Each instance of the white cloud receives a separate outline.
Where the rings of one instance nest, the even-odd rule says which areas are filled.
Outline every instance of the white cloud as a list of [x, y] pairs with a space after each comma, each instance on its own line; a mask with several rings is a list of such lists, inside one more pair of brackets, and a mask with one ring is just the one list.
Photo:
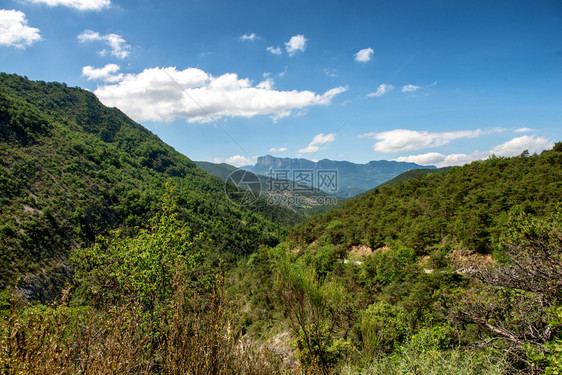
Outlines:
[[553, 143], [545, 138], [534, 136], [525, 136], [516, 138], [492, 148], [486, 152], [476, 150], [470, 154], [453, 154], [445, 155], [437, 152], [433, 152], [417, 155], [412, 155], [393, 159], [396, 161], [412, 162], [423, 165], [433, 165], [440, 167], [462, 165], [472, 162], [472, 161], [485, 159], [493, 154], [497, 156], [515, 156], [521, 154], [525, 149], [532, 153], [539, 152], [545, 149], [549, 149], [553, 147]]
[[287, 148], [285, 147], [282, 147], [278, 148], [271, 148], [270, 147], [269, 152], [282, 152], [287, 151]]
[[519, 128], [514, 131], [519, 133], [523, 132], [529, 132], [534, 131], [534, 129], [528, 128], [526, 127], [522, 127], [524, 128]]
[[258, 36], [254, 33], [250, 33], [252, 34], [245, 34], [240, 37], [242, 41], [243, 40], [248, 40], [252, 41], [253, 40]]
[[502, 131], [502, 129], [494, 129], [487, 131], [483, 131], [479, 129], [475, 130], [444, 132], [432, 132], [401, 129], [394, 130], [378, 133], [368, 133], [361, 136], [364, 137], [371, 137], [379, 141], [373, 147], [373, 151], [388, 153], [442, 146], [454, 140], [462, 138], [473, 138], [489, 133]]
[[[347, 90], [343, 87], [337, 87], [320, 94], [309, 91], [279, 91], [272, 89], [273, 81], [265, 81], [253, 87], [249, 79], [242, 79], [232, 72], [215, 77], [195, 67], [177, 71], [175, 67], [147, 69], [140, 73], [124, 75], [119, 83], [101, 86], [94, 92], [105, 105], [117, 107], [137, 121], [150, 121], [169, 122], [180, 117], [192, 123], [197, 122], [202, 123], [211, 121], [194, 100], [216, 119], [224, 116], [249, 118], [260, 115], [268, 115], [275, 120], [291, 115], [294, 110], [301, 110], [310, 106], [331, 104], [333, 97]], [[178, 85], [187, 91], [190, 97], [180, 90]]]
[[29, 2], [37, 4], [44, 4], [50, 6], [64, 6], [72, 8], [83, 11], [92, 10], [97, 11], [110, 6], [110, 0], [26, 0]]
[[252, 159], [246, 157], [241, 155], [236, 155], [226, 159], [224, 162], [231, 165], [238, 167], [244, 166], [252, 164]]
[[360, 62], [366, 62], [370, 61], [373, 54], [374, 54], [374, 50], [371, 48], [367, 48], [359, 51], [354, 55], [355, 57], [355, 61]]
[[445, 155], [440, 153], [434, 152], [427, 153], [418, 155], [411, 155], [394, 159], [395, 161], [406, 162], [411, 162], [416, 163], [422, 165], [434, 165], [442, 162], [446, 157]]
[[235, 155], [227, 158], [223, 158], [217, 157], [213, 158], [213, 162], [218, 164], [223, 163], [224, 163], [238, 167], [254, 164], [256, 162], [257, 158], [256, 156], [252, 157], [247, 157], [240, 155]]
[[267, 51], [273, 54], [277, 55], [281, 55], [282, 53], [282, 51], [280, 47], [278, 46], [276, 47], [270, 46], [266, 48]]
[[[84, 43], [94, 41], [102, 41], [110, 47], [111, 56], [112, 55], [120, 59], [124, 59], [130, 54], [131, 50], [131, 46], [127, 44], [125, 40], [120, 35], [116, 34], [111, 34], [101, 35], [97, 32], [86, 30], [77, 37], [79, 42]], [[103, 56], [108, 52], [105, 50], [98, 51]]]
[[299, 149], [298, 152], [301, 153], [313, 153], [319, 151], [321, 147], [322, 147], [334, 141], [335, 139], [335, 134], [317, 134], [313, 139], [306, 148]]
[[101, 80], [112, 83], [117, 82], [123, 79], [123, 74], [113, 74], [120, 70], [119, 66], [115, 64], [108, 64], [101, 68], [95, 68], [91, 66], [84, 66], [82, 69], [82, 76], [86, 77], [89, 80]]
[[379, 97], [390, 91], [394, 88], [393, 85], [389, 84], [381, 84], [377, 89], [377, 91], [368, 94], [367, 96], [372, 97]]
[[23, 49], [41, 39], [39, 32], [39, 29], [27, 26], [26, 16], [23, 12], [15, 10], [8, 10], [0, 9], [0, 46], [17, 47], [15, 48]]
[[411, 162], [422, 165], [433, 165], [439, 167], [462, 165], [485, 158], [488, 154], [478, 151], [476, 151], [468, 155], [460, 153], [456, 154], [445, 155], [440, 153], [433, 152], [417, 155], [412, 155], [404, 157], [400, 157], [392, 160], [406, 162]]
[[294, 36], [290, 38], [289, 42], [285, 42], [286, 50], [290, 56], [292, 56], [297, 52], [299, 51], [304, 52], [306, 47], [307, 38], [306, 38], [302, 35], [299, 34]]
[[490, 151], [490, 153], [499, 156], [513, 156], [518, 155], [525, 150], [527, 150], [531, 153], [539, 152], [545, 149], [549, 149], [555, 146], [553, 142], [543, 137], [537, 137], [535, 134], [530, 136], [523, 136], [511, 139], [511, 140], [497, 146], [493, 147]]
[[265, 80], [261, 82], [257, 85], [255, 86], [258, 88], [269, 90], [273, 89], [274, 85], [274, 80], [271, 78], [266, 78]]
[[404, 93], [414, 92], [420, 89], [421, 87], [422, 86], [411, 85], [413, 84], [409, 84], [404, 86], [400, 90]]

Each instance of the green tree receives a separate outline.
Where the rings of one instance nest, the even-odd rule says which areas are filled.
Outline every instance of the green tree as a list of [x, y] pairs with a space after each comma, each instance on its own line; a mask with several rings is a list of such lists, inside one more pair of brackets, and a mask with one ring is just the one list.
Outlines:
[[113, 233], [113, 238], [101, 237], [92, 247], [77, 251], [72, 258], [80, 293], [97, 304], [127, 303], [134, 299], [147, 311], [155, 311], [161, 306], [166, 304], [173, 292], [173, 286], [178, 277], [186, 278], [188, 274], [202, 264], [203, 258], [198, 248], [204, 238], [204, 233], [193, 235], [188, 227], [177, 218], [176, 205], [171, 195], [172, 190], [168, 181], [161, 212], [150, 220], [150, 230], [141, 230], [135, 238], [123, 238], [118, 231]]
[[482, 282], [471, 290], [461, 291], [462, 296], [451, 314], [453, 321], [477, 324], [489, 332], [492, 338], [489, 343], [494, 342], [494, 338], [500, 340], [513, 356], [513, 360], [534, 369], [557, 366], [560, 360], [562, 336], [560, 320], [560, 304], [562, 293], [562, 205], [559, 205], [557, 212], [547, 218], [540, 219], [524, 213], [519, 206], [510, 211], [508, 225], [501, 238], [501, 252], [504, 260], [493, 266], [476, 266], [472, 264], [464, 265], [465, 272]]
[[277, 289], [284, 304], [291, 328], [296, 338], [297, 355], [306, 372], [311, 373], [318, 371], [324, 374], [329, 373], [350, 347], [346, 341], [334, 338], [334, 332], [342, 311], [344, 294], [342, 286], [333, 280], [320, 280], [314, 267], [304, 265], [300, 262], [291, 262], [288, 256], [283, 256], [279, 263], [277, 278]]

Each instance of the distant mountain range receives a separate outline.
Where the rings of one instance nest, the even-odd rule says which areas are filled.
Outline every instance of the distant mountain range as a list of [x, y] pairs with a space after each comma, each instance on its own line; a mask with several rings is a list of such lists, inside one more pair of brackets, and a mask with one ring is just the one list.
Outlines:
[[[325, 212], [332, 208], [340, 206], [344, 201], [332, 194], [323, 191], [312, 189], [306, 185], [296, 185], [289, 179], [277, 178], [260, 174], [252, 174], [257, 177], [261, 185], [260, 196], [268, 202], [272, 204], [284, 206], [305, 217], [308, 217]], [[200, 168], [224, 181], [233, 182], [230, 178], [234, 172], [240, 172], [249, 173], [247, 170], [238, 168], [224, 163], [218, 164], [202, 161], [195, 161], [196, 165]]]
[[[269, 155], [259, 157], [255, 165], [241, 167], [257, 174], [266, 175], [271, 175], [278, 178], [294, 179], [300, 183], [305, 183], [312, 180], [312, 185], [320, 188], [341, 198], [348, 198], [367, 191], [388, 181], [406, 171], [417, 169], [436, 169], [436, 166], [422, 166], [415, 163], [380, 160], [381, 161], [371, 161], [365, 164], [357, 164], [346, 161], [337, 161], [326, 159], [315, 162], [307, 159], [287, 158], [279, 158]], [[322, 178], [333, 176], [333, 171], [337, 171], [336, 185], [326, 185]]]

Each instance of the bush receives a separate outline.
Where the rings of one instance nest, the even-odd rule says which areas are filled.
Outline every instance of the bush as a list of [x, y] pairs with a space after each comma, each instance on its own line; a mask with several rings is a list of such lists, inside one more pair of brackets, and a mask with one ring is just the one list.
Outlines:
[[381, 301], [370, 305], [362, 314], [359, 323], [359, 331], [362, 343], [363, 355], [370, 358], [386, 353], [391, 352], [395, 346], [401, 342], [405, 338], [409, 331], [407, 313], [403, 308]]

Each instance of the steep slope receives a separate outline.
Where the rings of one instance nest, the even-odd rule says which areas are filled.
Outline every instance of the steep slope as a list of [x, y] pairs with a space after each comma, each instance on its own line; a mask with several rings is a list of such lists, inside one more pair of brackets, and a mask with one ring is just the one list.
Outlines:
[[263, 199], [248, 207], [240, 207], [228, 200], [224, 182], [200, 169], [190, 160], [177, 152], [149, 131], [130, 119], [117, 109], [104, 107], [91, 92], [57, 83], [33, 82], [23, 77], [1, 73], [0, 78], [0, 288], [12, 285], [20, 278], [20, 288], [30, 297], [39, 290], [55, 290], [60, 287], [70, 271], [66, 260], [72, 249], [90, 245], [96, 236], [116, 228], [121, 228], [125, 235], [135, 232], [137, 227], [144, 227], [160, 204], [166, 181], [171, 179], [181, 216], [187, 222], [194, 233], [205, 232], [208, 239], [208, 251], [214, 251], [227, 257], [250, 252], [262, 244], [274, 244], [283, 238], [286, 228], [301, 220], [291, 210], [267, 204]]
[[357, 244], [377, 248], [396, 240], [422, 253], [432, 246], [444, 241], [461, 244], [467, 248], [483, 252], [490, 252], [497, 243], [500, 227], [506, 223], [508, 209], [519, 204], [526, 212], [538, 216], [553, 212], [562, 199], [562, 143], [557, 143], [553, 150], [545, 151], [539, 155], [504, 158], [496, 157], [461, 167], [453, 167], [444, 174], [436, 173], [410, 179], [401, 184], [377, 188], [355, 200], [350, 201], [341, 208], [310, 219], [292, 230], [289, 238], [298, 244], [307, 244], [316, 241], [338, 244], [347, 249]]
[[266, 155], [258, 158], [257, 163], [253, 166], [243, 167], [255, 173], [266, 175], [270, 169], [277, 170], [338, 170], [338, 189], [334, 194], [341, 198], [347, 198], [362, 193], [375, 187], [391, 179], [408, 170], [426, 168], [436, 168], [433, 166], [423, 166], [413, 163], [390, 161], [374, 161], [364, 164], [357, 164], [345, 161], [335, 161], [326, 159], [316, 162], [305, 159], [277, 158], [270, 155]]

